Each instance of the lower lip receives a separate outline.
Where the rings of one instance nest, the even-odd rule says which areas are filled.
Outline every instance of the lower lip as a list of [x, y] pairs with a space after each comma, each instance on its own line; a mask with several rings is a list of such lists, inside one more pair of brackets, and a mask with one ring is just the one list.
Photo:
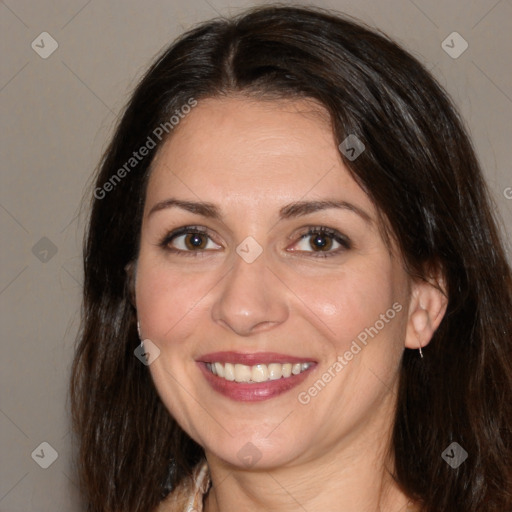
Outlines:
[[315, 367], [315, 363], [311, 367], [297, 375], [291, 375], [290, 377], [277, 379], [259, 383], [239, 383], [235, 381], [229, 381], [215, 375], [206, 367], [206, 363], [197, 362], [206, 379], [214, 390], [231, 399], [237, 401], [248, 402], [261, 401], [273, 398], [282, 394], [294, 388], [303, 382], [310, 372]]

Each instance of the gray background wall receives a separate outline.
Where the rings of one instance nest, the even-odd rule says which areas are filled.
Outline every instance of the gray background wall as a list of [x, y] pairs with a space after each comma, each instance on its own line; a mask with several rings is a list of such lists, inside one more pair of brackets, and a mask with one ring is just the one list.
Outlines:
[[[107, 1], [103, 0], [7, 0], [0, 3], [1, 60], [0, 65], [1, 168], [0, 201], [1, 252], [0, 289], [2, 350], [0, 392], [0, 512], [50, 512], [80, 510], [71, 464], [71, 437], [68, 420], [67, 383], [77, 327], [81, 284], [81, 239], [86, 215], [78, 209], [84, 190], [129, 93], [154, 55], [185, 29], [198, 22], [222, 14], [237, 13], [245, 7], [263, 2], [212, 0]], [[385, 31], [417, 56], [437, 77], [457, 103], [470, 130], [505, 228], [512, 233], [512, 148], [510, 132], [512, 112], [512, 69], [510, 55], [512, 48], [512, 2], [508, 0], [388, 0], [326, 0], [311, 3], [343, 11]], [[455, 59], [464, 41], [449, 37], [443, 50], [442, 42], [455, 30], [468, 42], [468, 49]], [[47, 31], [59, 46], [49, 57], [53, 44]]]

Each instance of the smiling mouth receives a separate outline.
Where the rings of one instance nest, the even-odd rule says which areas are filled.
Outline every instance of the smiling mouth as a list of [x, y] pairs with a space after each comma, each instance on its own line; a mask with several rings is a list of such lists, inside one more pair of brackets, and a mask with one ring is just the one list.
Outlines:
[[218, 377], [231, 382], [254, 384], [261, 383], [283, 379], [288, 379], [293, 376], [299, 375], [309, 369], [314, 364], [313, 362], [295, 363], [285, 363], [257, 364], [250, 366], [242, 364], [225, 363], [217, 362], [205, 363], [207, 370]]
[[256, 402], [273, 398], [288, 392], [304, 381], [317, 366], [318, 362], [308, 357], [298, 357], [290, 355], [270, 352], [244, 353], [235, 351], [222, 351], [203, 355], [196, 359], [197, 364], [211, 388], [217, 392], [232, 400], [246, 402]]

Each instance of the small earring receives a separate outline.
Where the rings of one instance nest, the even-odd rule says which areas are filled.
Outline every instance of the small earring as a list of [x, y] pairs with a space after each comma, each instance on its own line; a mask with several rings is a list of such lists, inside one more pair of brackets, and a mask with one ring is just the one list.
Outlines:
[[140, 323], [137, 319], [137, 329], [138, 335], [140, 342], [140, 346], [142, 350], [142, 354], [144, 354], [144, 343], [141, 334]]
[[423, 358], [422, 347], [419, 332], [424, 331], [428, 323], [429, 319], [427, 310], [421, 309], [420, 311], [416, 312], [414, 318], [413, 316], [414, 327], [416, 331], [418, 340], [419, 350], [420, 357]]

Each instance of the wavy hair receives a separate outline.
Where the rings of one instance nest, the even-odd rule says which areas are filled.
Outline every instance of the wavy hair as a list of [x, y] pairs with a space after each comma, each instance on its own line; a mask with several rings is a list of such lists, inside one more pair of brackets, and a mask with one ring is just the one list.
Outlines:
[[[512, 509], [512, 372], [511, 349], [512, 317], [512, 279], [488, 191], [464, 124], [445, 92], [419, 62], [388, 37], [342, 15], [319, 9], [275, 5], [250, 10], [230, 19], [222, 18], [203, 23], [184, 34], [159, 56], [136, 87], [98, 169], [90, 219], [84, 243], [84, 281], [82, 322], [72, 369], [71, 386], [72, 420], [79, 443], [77, 458], [84, 499], [90, 512], [149, 512], [189, 474], [205, 453], [179, 426], [160, 401], [147, 368], [133, 356], [137, 345], [136, 312], [131, 299], [130, 266], [136, 263], [147, 179], [155, 153], [172, 133], [168, 119], [188, 101], [239, 94], [265, 99], [306, 98], [317, 100], [329, 113], [337, 141], [355, 133], [367, 148], [353, 163], [343, 157], [346, 167], [375, 204], [397, 244], [408, 272], [414, 279], [429, 279], [434, 269], [441, 272], [448, 298], [447, 312], [420, 360], [411, 350], [405, 350], [401, 361], [399, 391], [391, 448], [395, 460], [394, 478], [405, 494], [419, 501], [423, 512], [502, 512]], [[455, 440], [469, 453], [466, 461], [454, 470], [440, 454]], [[134, 150], [150, 146], [148, 136], [155, 145], [134, 162]], [[166, 137], [155, 137], [155, 128], [167, 125]]]

